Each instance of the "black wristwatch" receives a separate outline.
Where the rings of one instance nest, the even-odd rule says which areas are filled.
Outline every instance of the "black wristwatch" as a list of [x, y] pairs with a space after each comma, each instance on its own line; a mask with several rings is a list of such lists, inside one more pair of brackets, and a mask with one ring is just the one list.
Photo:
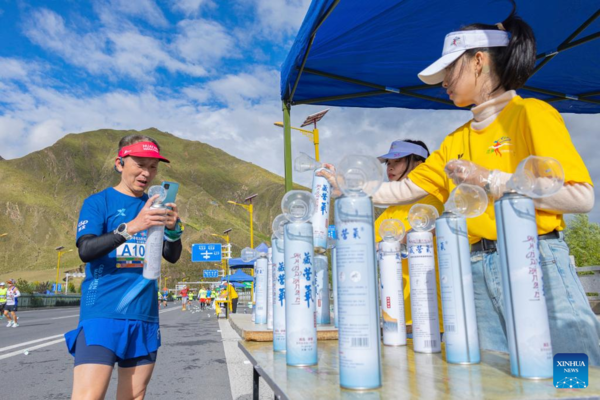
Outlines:
[[132, 237], [132, 235], [128, 233], [127, 228], [127, 224], [125, 223], [121, 223], [114, 231], [115, 234], [118, 234], [122, 236], [127, 240], [130, 240]]

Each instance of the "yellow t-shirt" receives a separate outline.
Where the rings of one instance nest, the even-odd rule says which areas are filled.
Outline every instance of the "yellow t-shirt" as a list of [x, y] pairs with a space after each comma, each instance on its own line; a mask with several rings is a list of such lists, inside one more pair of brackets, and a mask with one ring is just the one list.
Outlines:
[[229, 295], [229, 299], [232, 300], [238, 298], [238, 296], [237, 291], [234, 289], [233, 285], [229, 285], [227, 289], [228, 295]]
[[[589, 173], [572, 142], [563, 120], [559, 112], [547, 103], [536, 99], [526, 99], [516, 96], [506, 106], [489, 126], [481, 130], [472, 130], [470, 121], [446, 137], [439, 149], [432, 154], [426, 161], [415, 168], [408, 176], [415, 184], [444, 202], [456, 185], [449, 179], [444, 171], [445, 166], [451, 159], [461, 159], [468, 160], [491, 170], [495, 169], [513, 174], [521, 160], [531, 155], [551, 157], [559, 161], [565, 171], [565, 183], [592, 183]], [[497, 240], [494, 206], [491, 201], [485, 213], [476, 218], [467, 219], [470, 244], [484, 239]], [[536, 209], [536, 220], [539, 235], [566, 228], [562, 215]]]
[[[375, 233], [376, 243], [382, 240], [379, 234], [379, 228], [382, 222], [387, 219], [396, 219], [402, 222], [407, 231], [411, 229], [408, 219], [408, 213], [413, 204], [409, 205], [393, 206], [387, 208], [379, 217], [375, 222]], [[407, 325], [412, 325], [412, 320], [410, 293], [410, 287], [408, 263], [408, 259], [402, 259], [403, 290], [404, 296], [405, 320]], [[435, 261], [436, 277], [438, 304], [438, 308], [440, 327], [441, 332], [443, 332], [443, 326], [442, 311], [438, 261], [436, 256]], [[429, 195], [417, 202], [420, 204], [426, 204], [434, 206], [441, 215], [443, 211], [443, 205], [436, 197]], [[434, 236], [434, 249], [437, 249], [437, 247]]]

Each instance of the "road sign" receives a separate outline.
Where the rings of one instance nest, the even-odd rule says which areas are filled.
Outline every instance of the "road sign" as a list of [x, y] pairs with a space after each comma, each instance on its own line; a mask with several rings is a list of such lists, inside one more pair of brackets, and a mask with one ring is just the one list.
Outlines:
[[222, 262], [222, 248], [221, 244], [193, 244], [192, 249], [191, 262]]
[[219, 270], [204, 270], [203, 273], [203, 278], [217, 278], [219, 275]]

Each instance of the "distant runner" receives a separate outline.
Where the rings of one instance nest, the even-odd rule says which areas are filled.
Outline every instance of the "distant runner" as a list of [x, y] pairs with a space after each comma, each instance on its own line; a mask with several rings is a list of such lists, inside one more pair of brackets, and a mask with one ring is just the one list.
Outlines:
[[6, 305], [4, 308], [4, 315], [9, 321], [6, 327], [11, 327], [15, 328], [19, 326], [17, 322], [18, 317], [16, 316], [17, 308], [17, 298], [21, 295], [19, 290], [15, 285], [15, 280], [11, 278], [8, 282], [8, 287], [6, 295]]
[[184, 287], [180, 292], [181, 297], [182, 301], [182, 311], [185, 311], [188, 300], [188, 290], [187, 286], [184, 286]]

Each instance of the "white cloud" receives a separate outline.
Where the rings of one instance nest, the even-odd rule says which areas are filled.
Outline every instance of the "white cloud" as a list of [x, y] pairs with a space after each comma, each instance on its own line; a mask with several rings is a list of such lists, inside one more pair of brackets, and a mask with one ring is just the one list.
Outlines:
[[279, 76], [279, 72], [271, 69], [260, 68], [249, 68], [250, 71], [234, 75], [230, 74], [210, 82], [206, 85], [213, 92], [213, 97], [231, 106], [242, 105], [248, 102], [252, 103], [267, 98], [276, 99], [278, 95], [278, 91], [277, 84]]
[[146, 21], [152, 25], [158, 27], [164, 27], [168, 25], [168, 22], [161, 10], [153, 0], [110, 0], [109, 7], [113, 10], [115, 14], [120, 13], [129, 16], [138, 18]]
[[299, 28], [309, 7], [311, 0], [244, 0], [254, 8], [258, 19], [264, 33], [268, 35], [275, 35], [275, 37], [281, 37], [284, 35], [295, 34]]
[[29, 64], [20, 60], [12, 58], [6, 58], [0, 57], [0, 80], [21, 80], [28, 79], [32, 74], [37, 73], [38, 68], [33, 64]]
[[171, 10], [182, 12], [185, 16], [195, 16], [199, 15], [202, 9], [215, 7], [215, 3], [211, 0], [171, 0]]
[[133, 78], [140, 81], [153, 81], [157, 68], [162, 67], [172, 73], [182, 73], [197, 77], [206, 75], [206, 70], [200, 65], [180, 60], [169, 53], [168, 45], [153, 37], [143, 34], [133, 26], [125, 24], [125, 30], [116, 30], [112, 28], [103, 28], [87, 33], [79, 33], [67, 27], [63, 18], [54, 12], [46, 9], [41, 9], [32, 11], [29, 21], [24, 29], [25, 35], [34, 43], [55, 54], [59, 55], [69, 63], [82, 68], [93, 74], [114, 77], [113, 74]]
[[175, 41], [175, 46], [182, 57], [186, 60], [204, 65], [214, 65], [223, 58], [237, 58], [240, 56], [235, 51], [235, 43], [232, 37], [222, 25], [215, 21], [204, 19], [186, 19], [176, 24], [180, 32]]

